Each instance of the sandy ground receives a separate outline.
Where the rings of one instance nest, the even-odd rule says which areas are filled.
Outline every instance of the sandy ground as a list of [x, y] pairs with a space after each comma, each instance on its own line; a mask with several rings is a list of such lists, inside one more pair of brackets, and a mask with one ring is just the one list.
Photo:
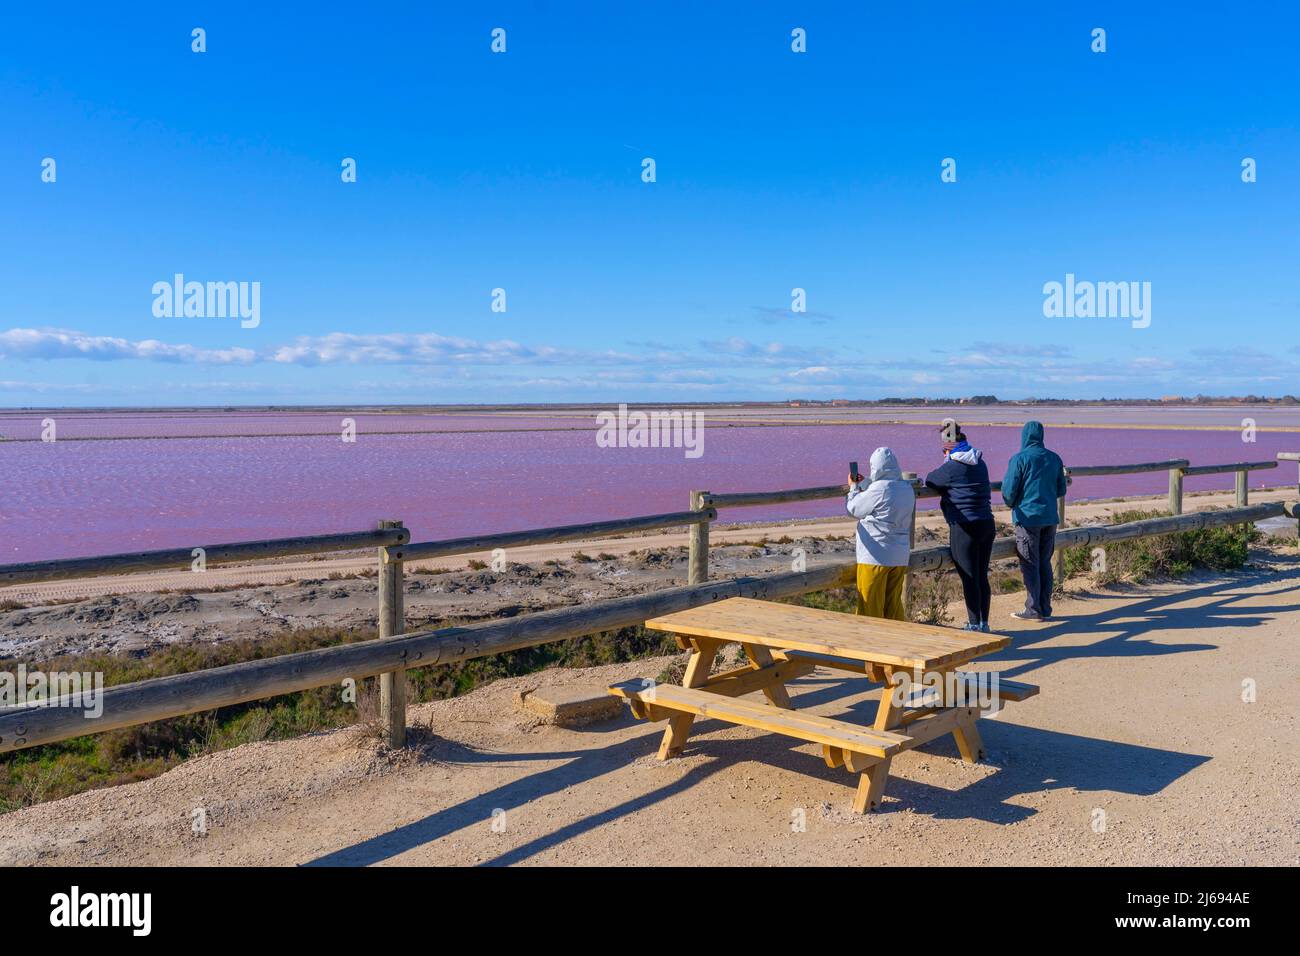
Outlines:
[[[158, 572], [0, 588], [0, 601], [15, 600], [21, 607], [0, 611], [0, 657], [40, 660], [61, 654], [110, 651], [143, 654], [177, 643], [263, 637], [293, 629], [317, 626], [374, 627], [377, 602], [375, 578], [354, 576], [375, 571], [374, 554], [211, 568], [201, 576], [188, 572]], [[491, 554], [469, 555], [407, 564], [406, 606], [408, 628], [415, 629], [605, 599], [687, 583], [685, 533], [669, 533], [509, 549], [505, 571], [469, 568], [470, 560], [491, 558]], [[716, 575], [760, 574], [789, 568], [795, 549], [802, 549], [807, 560], [851, 555], [854, 524], [849, 518], [712, 529], [710, 561]], [[1067, 516], [1073, 522], [1104, 521], [1118, 509], [1162, 509], [1164, 498], [1132, 498], [1071, 504]], [[947, 542], [939, 512], [924, 511], [918, 521], [918, 548]], [[1185, 498], [1186, 510], [1233, 505], [1232, 493], [1206, 493]], [[1252, 493], [1253, 502], [1295, 499], [1294, 488]], [[584, 562], [572, 558], [579, 551], [599, 560]], [[1289, 521], [1286, 532], [1294, 536], [1295, 521]], [[1001, 521], [1009, 520], [1004, 509], [997, 509]]]
[[[961, 763], [949, 738], [897, 758], [883, 810], [861, 818], [850, 813], [851, 776], [825, 767], [812, 746], [710, 720], [699, 722], [683, 757], [662, 764], [653, 758], [662, 728], [621, 717], [574, 730], [545, 725], [516, 708], [519, 689], [553, 684], [602, 686], [613, 679], [657, 675], [671, 657], [581, 671], [553, 670], [489, 685], [467, 696], [411, 708], [417, 748], [395, 755], [352, 729], [245, 747], [196, 759], [150, 781], [80, 795], [0, 816], [0, 864], [211, 864], [368, 865], [581, 864], [864, 865], [918, 863], [957, 865], [1020, 864], [1297, 865], [1300, 715], [1300, 556], [1288, 549], [1245, 572], [1111, 591], [1079, 590], [1059, 602], [1057, 622], [1030, 626], [1009, 618], [1018, 596], [995, 597], [994, 618], [1015, 643], [988, 661], [1007, 677], [1040, 684], [1042, 693], [981, 724], [989, 759], [976, 767]], [[850, 720], [869, 721], [877, 692], [863, 679], [822, 670], [791, 685], [797, 707]], [[1257, 686], [1256, 702], [1242, 701], [1247, 679]], [[198, 817], [206, 819], [206, 836], [192, 832]]]

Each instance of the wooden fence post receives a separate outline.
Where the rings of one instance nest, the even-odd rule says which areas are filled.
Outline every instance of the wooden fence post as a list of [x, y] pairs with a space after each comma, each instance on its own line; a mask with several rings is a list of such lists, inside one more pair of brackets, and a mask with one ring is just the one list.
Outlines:
[[[378, 549], [379, 564], [378, 581], [378, 628], [380, 639], [394, 636], [405, 632], [403, 572], [403, 553], [400, 547]], [[380, 674], [380, 718], [383, 723], [387, 742], [390, 747], [401, 748], [406, 745], [406, 671], [403, 669]], [[380, 520], [379, 529], [402, 528], [402, 521]]]
[[1180, 468], [1170, 468], [1169, 476], [1168, 506], [1170, 513], [1175, 515], [1182, 514], [1183, 480], [1184, 471]]
[[[1052, 572], [1054, 584], [1054, 590], [1061, 590], [1064, 585], [1064, 548], [1056, 548], [1053, 553], [1052, 564]], [[1058, 515], [1058, 529], [1063, 529], [1065, 524], [1066, 498], [1064, 495], [1057, 499]], [[1067, 467], [1064, 471], [1068, 484], [1069, 476], [1069, 471]]]
[[[1297, 462], [1300, 466], [1300, 452], [1281, 452], [1276, 455], [1277, 460], [1289, 460]], [[1298, 479], [1297, 490], [1297, 494], [1300, 495], [1300, 479]]]
[[[915, 547], [917, 515], [915, 500], [912, 512], [909, 535], [909, 558], [911, 552]], [[905, 572], [902, 598], [905, 611], [907, 613], [911, 587], [911, 573], [910, 568]], [[917, 473], [903, 471], [902, 476], [904, 480], [909, 481], [915, 487], [918, 481]]]
[[1236, 507], [1244, 507], [1248, 505], [1248, 487], [1249, 471], [1246, 469], [1241, 469], [1235, 472], [1236, 478], [1235, 490], [1236, 492]]
[[[691, 525], [689, 534], [688, 584], [701, 584], [707, 581], [709, 576], [709, 522], [699, 522]], [[703, 499], [710, 492], [696, 490], [690, 492], [690, 511], [702, 511], [706, 506]]]

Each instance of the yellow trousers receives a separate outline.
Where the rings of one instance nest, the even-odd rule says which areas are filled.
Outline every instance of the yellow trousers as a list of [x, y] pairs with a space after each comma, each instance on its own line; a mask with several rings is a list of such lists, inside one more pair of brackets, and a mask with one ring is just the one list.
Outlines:
[[856, 572], [857, 594], [857, 614], [902, 621], [906, 619], [903, 600], [903, 591], [907, 567], [887, 567], [858, 563]]

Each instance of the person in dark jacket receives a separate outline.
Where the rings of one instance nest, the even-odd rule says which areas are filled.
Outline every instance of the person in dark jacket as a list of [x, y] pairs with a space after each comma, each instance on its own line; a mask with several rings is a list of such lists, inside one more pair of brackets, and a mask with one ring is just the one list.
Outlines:
[[1044, 447], [1044, 427], [1039, 421], [1030, 420], [1022, 427], [1022, 449], [1010, 461], [1000, 489], [1004, 500], [1011, 507], [1020, 566], [1026, 590], [1026, 604], [1023, 611], [1016, 612], [1011, 616], [1024, 620], [1046, 620], [1052, 616], [1051, 598], [1053, 586], [1052, 557], [1059, 518], [1057, 500], [1066, 494], [1067, 483], [1062, 458]]
[[991, 507], [991, 489], [988, 470], [980, 451], [972, 447], [956, 422], [946, 422], [943, 430], [945, 463], [926, 476], [925, 485], [940, 493], [942, 512], [949, 526], [950, 548], [962, 585], [968, 619], [965, 630], [988, 632], [991, 595], [988, 573], [995, 534], [995, 524]]

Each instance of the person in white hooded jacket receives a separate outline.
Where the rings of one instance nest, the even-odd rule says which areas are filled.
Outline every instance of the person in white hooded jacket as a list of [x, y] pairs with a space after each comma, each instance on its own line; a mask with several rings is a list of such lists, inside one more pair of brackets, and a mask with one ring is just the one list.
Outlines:
[[858, 519], [856, 540], [857, 562], [857, 614], [904, 621], [903, 591], [911, 550], [910, 534], [915, 503], [915, 492], [911, 483], [904, 480], [897, 459], [889, 447], [879, 447], [870, 457], [869, 484], [862, 486], [862, 475], [850, 475], [846, 505], [849, 514]]

